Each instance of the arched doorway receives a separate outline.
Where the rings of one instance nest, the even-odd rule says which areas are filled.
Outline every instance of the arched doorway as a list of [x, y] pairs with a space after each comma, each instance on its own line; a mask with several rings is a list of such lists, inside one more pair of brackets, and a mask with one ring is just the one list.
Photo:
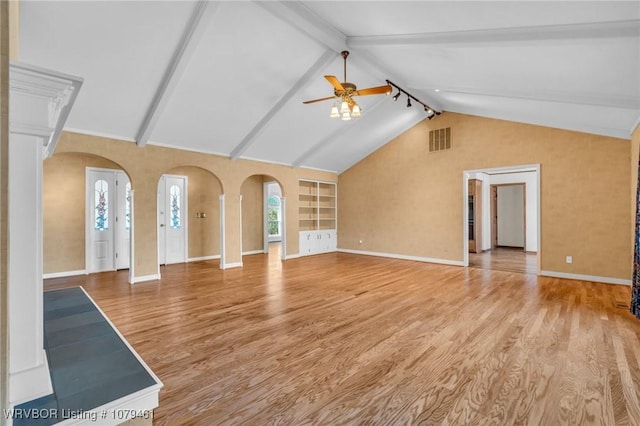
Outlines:
[[241, 187], [241, 211], [242, 233], [241, 239], [242, 249], [242, 255], [267, 254], [272, 258], [283, 259], [286, 252], [285, 200], [282, 186], [274, 177], [267, 175], [252, 175], [245, 179]]
[[45, 278], [69, 276], [108, 270], [128, 269], [131, 263], [130, 242], [131, 226], [133, 218], [130, 206], [132, 183], [126, 170], [118, 164], [104, 157], [83, 153], [61, 153], [46, 159], [43, 164], [43, 263]]
[[220, 212], [220, 197], [223, 193], [222, 184], [216, 175], [205, 169], [195, 166], [180, 166], [166, 171], [158, 180], [158, 261], [159, 265], [183, 262], [204, 261], [219, 261], [222, 251], [222, 224]]

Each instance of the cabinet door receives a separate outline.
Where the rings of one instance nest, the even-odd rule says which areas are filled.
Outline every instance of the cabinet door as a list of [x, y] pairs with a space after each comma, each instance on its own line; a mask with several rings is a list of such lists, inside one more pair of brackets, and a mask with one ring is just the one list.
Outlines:
[[326, 250], [330, 252], [338, 250], [337, 249], [337, 234], [336, 230], [330, 230], [325, 232], [326, 234], [327, 241], [326, 242]]
[[311, 239], [312, 237], [311, 232], [306, 231], [308, 232], [300, 232], [299, 235], [299, 254], [302, 255], [308, 255], [310, 252], [312, 240]]

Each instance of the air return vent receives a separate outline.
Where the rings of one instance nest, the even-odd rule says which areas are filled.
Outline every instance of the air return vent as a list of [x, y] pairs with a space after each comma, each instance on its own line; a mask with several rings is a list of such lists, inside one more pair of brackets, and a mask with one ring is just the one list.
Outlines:
[[451, 149], [451, 127], [446, 127], [448, 128], [437, 129], [429, 132], [429, 152], [437, 152]]

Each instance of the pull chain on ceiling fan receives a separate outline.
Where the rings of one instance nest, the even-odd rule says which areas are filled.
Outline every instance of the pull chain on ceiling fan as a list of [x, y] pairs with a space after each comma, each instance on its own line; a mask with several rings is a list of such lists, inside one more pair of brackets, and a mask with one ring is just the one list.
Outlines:
[[[357, 90], [356, 85], [347, 81], [347, 58], [349, 55], [349, 51], [341, 51], [344, 63], [344, 81], [340, 82], [334, 75], [324, 75], [325, 79], [334, 87], [334, 96], [311, 100], [302, 103], [308, 104], [332, 99], [336, 101], [332, 107], [330, 117], [335, 118], [340, 118], [343, 120], [349, 120], [353, 117], [358, 117], [362, 114], [359, 106], [353, 98], [355, 96], [362, 96], [382, 94], [390, 94], [392, 90], [392, 86], [388, 84], [386, 85]], [[338, 108], [338, 100], [340, 104], [340, 108]]]

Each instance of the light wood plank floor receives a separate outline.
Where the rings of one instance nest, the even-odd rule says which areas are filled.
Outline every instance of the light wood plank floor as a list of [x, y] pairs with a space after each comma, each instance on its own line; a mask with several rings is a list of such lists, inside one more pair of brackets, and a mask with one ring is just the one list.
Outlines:
[[629, 288], [497, 271], [456, 267], [338, 253], [334, 253], [279, 262], [263, 254], [244, 257], [245, 268], [220, 271], [216, 260], [163, 267], [161, 281], [128, 285], [125, 271], [46, 281], [46, 289], [82, 284], [165, 384], [155, 425], [200, 424], [377, 424], [442, 424], [623, 425], [640, 423], [640, 322], [628, 312]]
[[478, 268], [522, 273], [533, 274], [537, 274], [537, 254], [533, 253], [525, 252], [521, 249], [500, 247], [480, 253], [469, 253], [469, 266]]

